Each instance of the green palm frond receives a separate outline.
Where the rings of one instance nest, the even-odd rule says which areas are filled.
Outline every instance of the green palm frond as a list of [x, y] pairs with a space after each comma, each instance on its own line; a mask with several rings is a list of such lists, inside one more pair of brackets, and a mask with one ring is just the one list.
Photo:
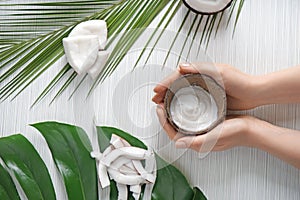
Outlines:
[[10, 1], [6, 3], [0, 3], [0, 8], [1, 12], [0, 16], [1, 20], [0, 22], [1, 30], [1, 37], [5, 42], [5, 39], [10, 40], [13, 38], [14, 41], [22, 41], [34, 38], [40, 35], [74, 24], [75, 22], [82, 21], [82, 19], [111, 6], [121, 1], [119, 0], [107, 0], [103, 1], [87, 0], [83, 0], [67, 1], [59, 0], [61, 1], [50, 2], [22, 3], [24, 4], [9, 3]]
[[[67, 36], [74, 26], [80, 22], [92, 19], [101, 19], [106, 20], [109, 31], [109, 38], [107, 48], [113, 47], [112, 53], [105, 67], [91, 88], [90, 92], [114, 71], [130, 49], [151, 23], [156, 16], [163, 11], [164, 13], [154, 29], [146, 44], [145, 50], [151, 41], [154, 45], [150, 51], [142, 50], [140, 55], [135, 65], [136, 67], [142, 56], [147, 56], [146, 63], [151, 55], [155, 46], [180, 8], [183, 6], [181, 0], [154, 0], [150, 1], [130, 0], [77, 0], [73, 1], [67, 0], [48, 0], [45, 2], [32, 2], [20, 4], [5, 1], [0, 3], [0, 100], [5, 100], [10, 97], [15, 98], [47, 70], [64, 55], [62, 44], [62, 39]], [[207, 46], [211, 38], [216, 35], [222, 20], [231, 20], [233, 13], [236, 13], [234, 28], [236, 25], [245, 0], [234, 0], [229, 11], [229, 17], [224, 17], [223, 13], [227, 11], [210, 16], [197, 15], [187, 10], [185, 16], [179, 24], [178, 34], [183, 32], [183, 26], [187, 26], [189, 22], [188, 18], [193, 20], [188, 32], [187, 37], [192, 36], [193, 41], [199, 44], [199, 50], [202, 45]], [[48, 94], [61, 82], [63, 83], [51, 102], [61, 94], [78, 76], [67, 63], [53, 78], [53, 79], [40, 94], [34, 103], [35, 104], [42, 100]], [[79, 86], [85, 81], [86, 76], [79, 81], [72, 94], [74, 94]], [[169, 51], [171, 51], [178, 36], [175, 36], [170, 42], [170, 46]], [[191, 49], [186, 40], [182, 45], [182, 49], [186, 48]], [[168, 61], [168, 53], [164, 61]], [[214, 29], [216, 34], [212, 34]], [[118, 37], [121, 32], [122, 36]]]

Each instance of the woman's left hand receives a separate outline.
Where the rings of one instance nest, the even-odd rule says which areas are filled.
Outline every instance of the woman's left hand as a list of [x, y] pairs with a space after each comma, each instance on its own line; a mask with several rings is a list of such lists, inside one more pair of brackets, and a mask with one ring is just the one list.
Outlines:
[[232, 116], [228, 117], [225, 121], [206, 134], [195, 136], [188, 136], [183, 134], [176, 131], [167, 120], [165, 116], [165, 110], [162, 104], [157, 106], [157, 114], [161, 125], [171, 140], [175, 141], [176, 148], [190, 148], [194, 150], [199, 152], [220, 151], [226, 150], [238, 146], [252, 146], [252, 137], [250, 129], [251, 126], [255, 126], [256, 121], [261, 121], [257, 119], [249, 116]]

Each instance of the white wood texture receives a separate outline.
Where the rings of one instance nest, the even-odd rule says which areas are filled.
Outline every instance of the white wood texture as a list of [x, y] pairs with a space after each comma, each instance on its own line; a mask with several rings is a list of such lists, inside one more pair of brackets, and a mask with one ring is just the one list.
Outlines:
[[[191, 184], [200, 187], [210, 200], [276, 200], [300, 200], [300, 171], [267, 153], [255, 149], [243, 148], [237, 148], [223, 152], [211, 153], [202, 159], [196, 152], [176, 150], [160, 127], [155, 112], [155, 105], [151, 102], [152, 90], [156, 82], [176, 68], [174, 59], [167, 63], [169, 67], [162, 70], [160, 65], [164, 60], [165, 51], [157, 49], [144, 70], [141, 65], [133, 73], [131, 70], [137, 56], [137, 52], [133, 51], [127, 56], [112, 76], [96, 89], [92, 99], [84, 101], [84, 97], [92, 82], [91, 80], [86, 81], [72, 99], [68, 101], [69, 96], [75, 86], [75, 83], [59, 98], [52, 105], [48, 105], [54, 92], [34, 108], [30, 109], [31, 104], [61, 66], [65, 63], [64, 59], [58, 62], [55, 67], [49, 70], [16, 99], [12, 102], [8, 101], [0, 103], [0, 136], [6, 136], [16, 133], [22, 133], [33, 143], [48, 167], [53, 180], [58, 199], [66, 199], [65, 191], [46, 144], [42, 137], [28, 124], [40, 121], [52, 120], [76, 124], [84, 127], [87, 131], [95, 149], [96, 147], [96, 136], [91, 127], [94, 120], [99, 125], [112, 125], [133, 133], [159, 152], [161, 156], [175, 165], [184, 173]], [[294, 0], [246, 0], [234, 37], [232, 39], [233, 22], [226, 31], [226, 23], [222, 23], [216, 38], [211, 40], [207, 53], [213, 61], [231, 64], [243, 71], [252, 74], [263, 74], [300, 64], [300, 1]], [[246, 112], [280, 126], [300, 130], [300, 107], [297, 103], [288, 105], [271, 105], [262, 107]], [[169, 29], [176, 31], [186, 10], [184, 7], [174, 19]], [[107, 191], [102, 194], [102, 198], [107, 198]], [[179, 49], [173, 49], [174, 53], [179, 53]], [[187, 61], [195, 61], [191, 58]], [[184, 30], [188, 31], [187, 25]]]

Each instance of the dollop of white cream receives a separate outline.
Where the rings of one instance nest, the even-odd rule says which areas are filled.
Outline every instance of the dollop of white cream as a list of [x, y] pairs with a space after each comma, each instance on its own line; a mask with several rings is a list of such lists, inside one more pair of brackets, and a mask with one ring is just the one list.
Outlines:
[[207, 91], [202, 88], [198, 86], [191, 86], [182, 88], [177, 91], [171, 102], [170, 109], [173, 121], [178, 127], [186, 131], [193, 132], [197, 132], [207, 128], [213, 123], [217, 120], [217, 115], [218, 109], [216, 103], [214, 99]]

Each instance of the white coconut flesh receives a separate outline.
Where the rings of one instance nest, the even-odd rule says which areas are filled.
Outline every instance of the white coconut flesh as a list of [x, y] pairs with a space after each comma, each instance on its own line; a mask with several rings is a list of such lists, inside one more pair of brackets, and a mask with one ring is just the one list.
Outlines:
[[[155, 156], [152, 150], [145, 150], [137, 147], [133, 147], [125, 140], [117, 135], [113, 134], [111, 138], [110, 145], [103, 153], [97, 152], [91, 152], [91, 156], [97, 160], [98, 168], [98, 174], [100, 183], [103, 188], [108, 187], [110, 184], [109, 179], [113, 179], [117, 183], [118, 195], [118, 199], [123, 200], [128, 200], [128, 186], [133, 196], [137, 200], [140, 198], [142, 184], [147, 184], [144, 191], [143, 200], [151, 200], [151, 196], [154, 185], [156, 178], [156, 165]], [[140, 161], [145, 160], [145, 168]]]
[[103, 50], [105, 48], [107, 40], [107, 25], [105, 21], [103, 20], [88, 20], [90, 21], [86, 21], [79, 24], [70, 32], [69, 37], [83, 36], [86, 35], [95, 35], [98, 37], [99, 43], [99, 50]]
[[91, 36], [80, 36], [64, 38], [63, 40], [63, 44], [66, 57], [68, 62], [75, 71], [79, 74], [86, 73], [86, 72], [95, 62], [98, 56], [98, 52], [99, 44], [97, 36], [93, 36], [89, 35]]
[[105, 47], [107, 39], [107, 26], [105, 21], [101, 20], [89, 20], [91, 21], [86, 21], [79, 24], [72, 30], [68, 37], [63, 39], [63, 44], [66, 57], [68, 62], [71, 66], [79, 75], [87, 73], [94, 79], [98, 77], [99, 73], [101, 72], [107, 61], [110, 53], [107, 51], [102, 51]]
[[232, 0], [184, 0], [184, 1], [187, 5], [189, 7], [195, 11], [199, 13], [210, 14], [216, 13], [223, 10], [229, 5]]
[[98, 54], [97, 58], [95, 62], [92, 67], [90, 67], [89, 71], [88, 69], [88, 74], [94, 79], [96, 79], [100, 73], [103, 69], [107, 61], [110, 54], [110, 52], [106, 51], [99, 51]]

